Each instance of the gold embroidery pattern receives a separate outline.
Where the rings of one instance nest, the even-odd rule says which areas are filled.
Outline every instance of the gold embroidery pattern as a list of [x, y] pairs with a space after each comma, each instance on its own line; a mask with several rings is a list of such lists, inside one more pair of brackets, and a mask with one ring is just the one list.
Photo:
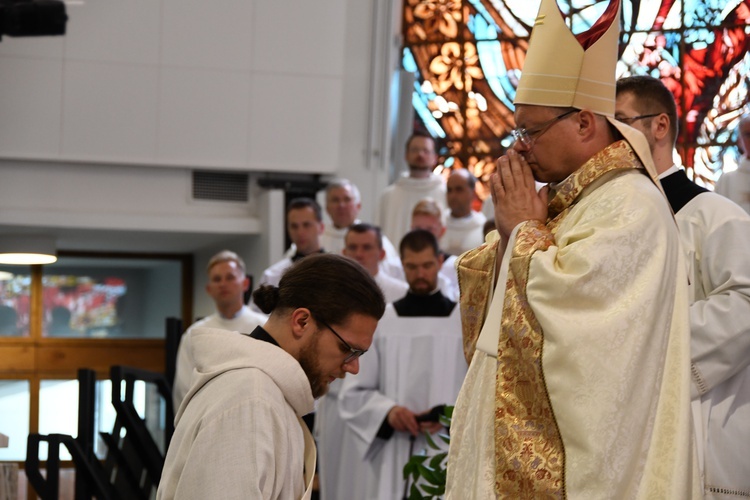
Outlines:
[[640, 169], [644, 168], [640, 161], [626, 141], [618, 141], [593, 157], [580, 169], [563, 181], [557, 188], [555, 195], [549, 204], [548, 213], [549, 219], [554, 219], [566, 209], [572, 206], [585, 187], [606, 173], [616, 170], [636, 168]]
[[541, 358], [543, 339], [542, 331], [525, 297], [530, 257], [535, 251], [543, 251], [555, 244], [553, 236], [541, 221], [528, 221], [518, 230], [507, 279], [498, 349], [498, 370], [496, 380], [495, 445], [497, 469], [495, 488], [499, 498], [512, 492], [512, 498], [562, 498], [564, 468], [563, 447], [541, 372]]
[[484, 319], [485, 311], [489, 296], [489, 291], [486, 284], [491, 281], [491, 274], [499, 240], [492, 243], [484, 244], [477, 248], [469, 251], [462, 255], [459, 260], [460, 271], [458, 276], [460, 295], [461, 319], [462, 323], [464, 354], [469, 365], [473, 356]]
[[[549, 206], [549, 218], [545, 225], [538, 221], [529, 221], [518, 229], [512, 252], [505, 292], [498, 348], [498, 365], [496, 378], [495, 439], [496, 472], [495, 487], [497, 498], [529, 499], [565, 497], [565, 458], [564, 449], [542, 371], [543, 332], [525, 296], [531, 257], [535, 252], [546, 250], [555, 243], [554, 235], [561, 222], [586, 187], [609, 172], [643, 167], [627, 143], [620, 140], [593, 157], [580, 169], [560, 184]], [[488, 298], [487, 283], [492, 283], [491, 274], [497, 250], [497, 243], [482, 246], [464, 255], [459, 263], [464, 346], [467, 361], [471, 359], [484, 320]]]

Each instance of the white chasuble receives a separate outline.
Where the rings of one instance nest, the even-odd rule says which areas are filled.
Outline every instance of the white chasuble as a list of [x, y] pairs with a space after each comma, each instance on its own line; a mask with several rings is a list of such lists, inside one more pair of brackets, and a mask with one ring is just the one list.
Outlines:
[[687, 284], [677, 231], [665, 199], [640, 169], [639, 163], [625, 141], [607, 147], [556, 187], [547, 223], [528, 221], [515, 228], [507, 245], [490, 307], [489, 303], [498, 243], [494, 241], [464, 255], [458, 265], [466, 356], [472, 361], [454, 413], [449, 461], [447, 498], [561, 498], [582, 499], [701, 498], [691, 430]]

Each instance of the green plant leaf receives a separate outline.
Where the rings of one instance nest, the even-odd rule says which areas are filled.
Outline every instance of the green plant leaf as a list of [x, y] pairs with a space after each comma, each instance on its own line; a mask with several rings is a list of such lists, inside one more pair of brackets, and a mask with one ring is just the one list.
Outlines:
[[419, 473], [417, 468], [419, 464], [424, 463], [429, 457], [425, 454], [420, 454], [416, 455], [412, 455], [405, 465], [403, 470], [404, 480], [411, 474], [415, 479], [418, 477]]
[[410, 490], [409, 496], [409, 500], [421, 500], [425, 498], [419, 490], [416, 484], [412, 484]]
[[437, 436], [446, 444], [450, 444], [450, 435], [443, 433], [438, 433]]
[[403, 480], [407, 480], [410, 475], [414, 473], [416, 477], [417, 469], [416, 464], [413, 463], [410, 459], [405, 465], [402, 472], [403, 472]]
[[440, 478], [438, 474], [436, 474], [434, 470], [428, 467], [423, 465], [418, 465], [419, 473], [421, 477], [431, 484], [436, 485], [440, 483]]
[[436, 470], [440, 468], [441, 463], [447, 456], [447, 451], [442, 453], [437, 454], [429, 461], [429, 465], [431, 468]]
[[429, 433], [425, 432], [424, 435], [427, 442], [430, 448], [437, 450], [441, 449], [440, 448], [435, 442], [432, 437]]

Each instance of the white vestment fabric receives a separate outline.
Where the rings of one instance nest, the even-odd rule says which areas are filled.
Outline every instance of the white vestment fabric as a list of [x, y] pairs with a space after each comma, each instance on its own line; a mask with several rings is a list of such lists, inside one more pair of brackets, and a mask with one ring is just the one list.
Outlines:
[[[274, 286], [278, 286], [283, 273], [293, 264], [291, 257], [285, 256], [284, 258], [265, 269], [261, 278], [257, 285], [255, 285], [254, 290], [265, 284]], [[248, 305], [254, 312], [262, 313], [261, 309], [253, 302], [252, 295], [248, 301]]]
[[[342, 500], [361, 499], [365, 498], [366, 485], [360, 474], [366, 464], [358, 453], [354, 432], [340, 417], [338, 397], [344, 380], [337, 379], [329, 385], [329, 391], [325, 396], [318, 400], [315, 415], [315, 436], [318, 447], [319, 466], [318, 471], [320, 494], [320, 499], [331, 500]], [[369, 351], [364, 356], [369, 356], [373, 354]]]
[[479, 246], [484, 242], [484, 225], [487, 219], [484, 214], [480, 212], [472, 211], [469, 216], [461, 218], [456, 218], [450, 215], [446, 220], [446, 230], [440, 241], [440, 248], [447, 253], [454, 255], [459, 255], [466, 251]]
[[[410, 440], [408, 433], [396, 432], [387, 441], [376, 436], [391, 408], [397, 405], [406, 407], [416, 413], [426, 412], [436, 405], [454, 403], [466, 371], [466, 363], [463, 357], [459, 307], [455, 306], [450, 317], [399, 317], [390, 303], [379, 323], [369, 352], [360, 359], [360, 372], [344, 379], [339, 399], [341, 416], [352, 431], [357, 461], [356, 479], [365, 486], [358, 499], [394, 500], [402, 498], [405, 483], [402, 471], [410, 456]], [[414, 454], [428, 447], [424, 437], [418, 436], [413, 447]], [[354, 457], [348, 461], [354, 463]]]
[[195, 328], [214, 328], [237, 332], [249, 335], [256, 327], [264, 325], [268, 317], [261, 313], [253, 311], [244, 305], [234, 318], [229, 319], [221, 317], [217, 312], [202, 319], [190, 326], [181, 338], [177, 353], [175, 375], [172, 392], [175, 412], [177, 411], [190, 386], [195, 365], [192, 341], [192, 333]]
[[[327, 253], [331, 253], [341, 255], [345, 244], [345, 238], [348, 228], [337, 228], [332, 224], [325, 224], [323, 233], [320, 237], [320, 245]], [[291, 246], [296, 249], [296, 245]]]
[[314, 464], [314, 442], [305, 438], [309, 433], [300, 418], [313, 410], [313, 398], [309, 381], [296, 359], [277, 346], [270, 343], [223, 330], [196, 328], [192, 336], [197, 372], [183, 404], [177, 413], [175, 432], [168, 450], [157, 495], [157, 499], [273, 499], [296, 500], [308, 496], [304, 475]]
[[711, 499], [750, 498], [750, 217], [734, 203], [714, 193], [702, 193], [688, 202], [676, 215], [690, 276], [690, 312], [693, 367], [693, 396], [698, 398], [693, 405], [699, 456], [702, 461], [706, 497]]
[[728, 198], [733, 201], [750, 214], [750, 160], [747, 156], [743, 156], [740, 160], [739, 167], [736, 171], [728, 172], [721, 175], [716, 183], [715, 192]]
[[276, 286], [278, 285], [283, 274], [293, 263], [290, 257], [284, 257], [284, 258], [265, 269], [258, 286], [265, 284]]
[[459, 299], [459, 292], [458, 277], [455, 265], [456, 265], [457, 255], [451, 255], [445, 259], [438, 274], [438, 287], [445, 297], [457, 303]]
[[[687, 284], [677, 229], [664, 199], [644, 173], [635, 170], [607, 173], [584, 189], [554, 232], [554, 245], [531, 254], [525, 295], [543, 334], [542, 368], [551, 406], [564, 448], [565, 493], [569, 499], [676, 499], [701, 498], [690, 411], [689, 338]], [[448, 470], [447, 499], [495, 499], [495, 407], [498, 343], [509, 262], [517, 246], [520, 224], [511, 234], [499, 274], [472, 361], [454, 411]], [[487, 294], [495, 285], [487, 281]]]
[[392, 277], [380, 271], [374, 278], [375, 282], [377, 283], [384, 295], [385, 303], [389, 304], [404, 297], [408, 291], [409, 287], [407, 283]]
[[419, 201], [425, 198], [432, 198], [444, 211], [446, 207], [446, 186], [441, 176], [432, 173], [429, 178], [412, 178], [404, 174], [392, 184], [386, 187], [380, 198], [378, 225], [386, 236], [398, 247], [402, 237], [411, 229], [412, 210]]

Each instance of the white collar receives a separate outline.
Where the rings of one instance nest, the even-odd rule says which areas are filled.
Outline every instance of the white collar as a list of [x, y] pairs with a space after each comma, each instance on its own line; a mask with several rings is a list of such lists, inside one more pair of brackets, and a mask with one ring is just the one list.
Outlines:
[[678, 172], [681, 170], [678, 166], [673, 164], [672, 166], [663, 172], [658, 175], [657, 178], [661, 180], [668, 176]]

